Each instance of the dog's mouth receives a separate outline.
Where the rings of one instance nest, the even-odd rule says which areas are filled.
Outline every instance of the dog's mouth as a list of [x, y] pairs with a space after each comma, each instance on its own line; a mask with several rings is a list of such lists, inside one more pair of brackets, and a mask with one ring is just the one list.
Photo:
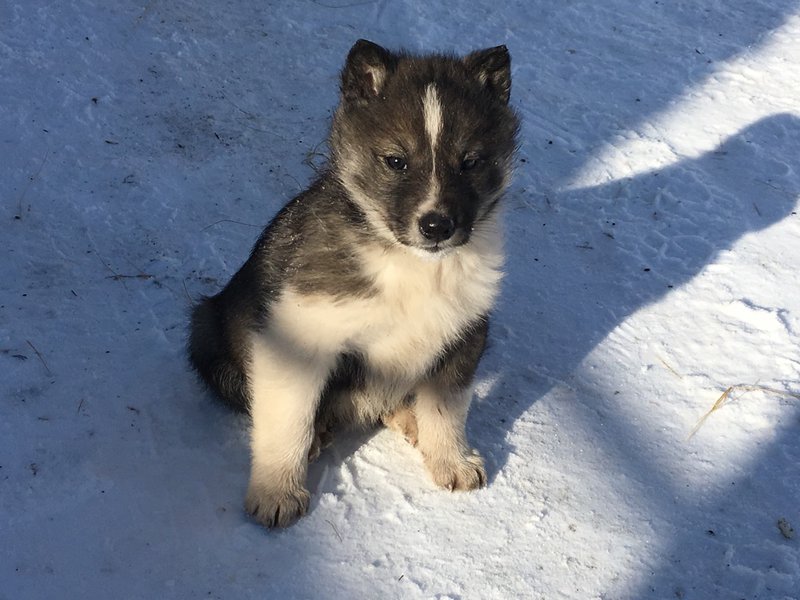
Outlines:
[[448, 242], [438, 242], [430, 245], [417, 245], [418, 248], [424, 251], [433, 255], [449, 251], [461, 244], [455, 244]]
[[469, 233], [458, 230], [453, 236], [445, 240], [436, 240], [418, 239], [406, 244], [415, 250], [430, 258], [440, 258], [458, 249], [469, 241]]

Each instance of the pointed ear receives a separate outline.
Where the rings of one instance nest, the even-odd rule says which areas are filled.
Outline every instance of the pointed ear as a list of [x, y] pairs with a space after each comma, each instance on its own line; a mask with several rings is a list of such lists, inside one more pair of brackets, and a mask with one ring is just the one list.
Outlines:
[[511, 81], [510, 66], [510, 55], [505, 45], [481, 50], [471, 53], [463, 59], [468, 71], [484, 86], [490, 90], [501, 99], [504, 103], [508, 103], [510, 96]]
[[379, 95], [386, 81], [387, 77], [394, 68], [397, 59], [390, 52], [378, 45], [364, 39], [360, 39], [354, 44], [349, 53], [341, 77], [341, 92], [344, 99], [355, 101], [366, 101]]

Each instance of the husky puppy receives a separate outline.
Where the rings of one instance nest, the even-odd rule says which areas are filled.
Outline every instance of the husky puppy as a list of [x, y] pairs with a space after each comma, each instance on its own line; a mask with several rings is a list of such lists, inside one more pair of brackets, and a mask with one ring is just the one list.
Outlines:
[[479, 51], [462, 58], [441, 55], [421, 56], [393, 52], [361, 39], [351, 48], [341, 75], [341, 99], [332, 122], [329, 165], [312, 186], [288, 203], [263, 231], [246, 262], [219, 294], [204, 299], [193, 309], [189, 345], [190, 362], [210, 388], [228, 405], [251, 414], [251, 471], [245, 509], [265, 527], [286, 526], [306, 512], [310, 498], [305, 486], [308, 461], [335, 426], [383, 423], [399, 431], [420, 450], [434, 483], [449, 490], [472, 490], [486, 484], [483, 460], [466, 442], [465, 427], [473, 374], [485, 346], [489, 314], [498, 291], [503, 260], [497, 207], [511, 174], [518, 122], [509, 104], [511, 59], [504, 45]]

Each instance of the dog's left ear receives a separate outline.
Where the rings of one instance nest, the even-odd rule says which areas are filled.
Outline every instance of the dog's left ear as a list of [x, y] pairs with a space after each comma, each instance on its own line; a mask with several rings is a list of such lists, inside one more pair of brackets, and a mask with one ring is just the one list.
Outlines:
[[511, 83], [510, 62], [510, 55], [505, 45], [481, 50], [471, 53], [463, 59], [468, 71], [484, 86], [492, 91], [505, 103], [509, 103]]
[[341, 88], [342, 95], [345, 100], [363, 102], [378, 96], [382, 90], [388, 75], [394, 70], [396, 63], [396, 58], [388, 51], [375, 43], [361, 39], [354, 44], [349, 53], [342, 73]]

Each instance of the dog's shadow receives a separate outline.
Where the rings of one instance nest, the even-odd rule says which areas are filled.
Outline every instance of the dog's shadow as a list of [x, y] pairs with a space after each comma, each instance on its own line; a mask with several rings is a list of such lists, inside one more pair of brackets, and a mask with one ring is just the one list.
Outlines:
[[[558, 382], [569, 378], [590, 351], [629, 316], [686, 283], [745, 234], [765, 229], [794, 213], [798, 197], [797, 180], [800, 158], [793, 154], [800, 136], [800, 117], [782, 113], [757, 121], [703, 156], [601, 186], [559, 192], [532, 204], [518, 191], [509, 194], [507, 279], [502, 298], [493, 317], [489, 348], [480, 369], [478, 380], [494, 379], [494, 385], [474, 403], [468, 426], [471, 441], [487, 456], [490, 479], [505, 465], [513, 449], [506, 441], [512, 425]], [[619, 369], [635, 369], [637, 365], [619, 365]]]

